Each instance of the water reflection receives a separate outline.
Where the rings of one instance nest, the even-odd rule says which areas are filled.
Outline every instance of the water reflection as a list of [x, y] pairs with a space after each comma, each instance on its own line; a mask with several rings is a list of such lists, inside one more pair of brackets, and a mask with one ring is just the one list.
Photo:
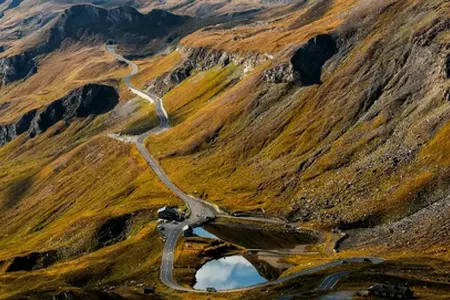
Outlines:
[[194, 233], [194, 234], [200, 237], [202, 237], [214, 239], [218, 239], [218, 237], [213, 234], [212, 234], [204, 229], [203, 227], [197, 227], [193, 229]]
[[194, 288], [204, 290], [208, 287], [213, 287], [218, 290], [224, 290], [244, 287], [266, 282], [267, 280], [261, 276], [259, 274], [254, 266], [246, 259], [242, 256], [231, 256], [208, 262], [199, 269], [196, 274], [196, 282]]
[[341, 291], [337, 292], [329, 293], [329, 294], [318, 297], [317, 300], [349, 300], [354, 299], [355, 293], [354, 291]]

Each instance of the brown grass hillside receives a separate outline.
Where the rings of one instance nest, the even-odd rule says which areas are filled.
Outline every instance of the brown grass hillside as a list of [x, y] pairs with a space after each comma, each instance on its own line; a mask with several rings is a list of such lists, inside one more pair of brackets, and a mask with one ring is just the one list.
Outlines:
[[4, 86], [0, 88], [0, 105], [6, 102], [10, 103], [7, 109], [2, 109], [0, 117], [0, 123], [7, 123], [17, 118], [27, 111], [46, 105], [59, 98], [67, 94], [74, 89], [92, 82], [97, 82], [116, 85], [121, 78], [127, 74], [127, 68], [118, 65], [112, 57], [104, 52], [100, 46], [86, 47], [79, 44], [68, 45], [62, 49], [51, 54], [41, 60], [39, 67], [38, 72], [25, 81]]
[[[194, 100], [186, 120], [163, 134], [149, 139], [148, 148], [155, 153], [160, 153], [161, 162], [176, 183], [186, 190], [230, 209], [252, 209], [262, 207], [271, 213], [332, 225], [341, 225], [346, 228], [365, 227], [400, 219], [413, 213], [448, 194], [448, 168], [446, 163], [445, 132], [450, 120], [450, 107], [445, 95], [450, 83], [445, 70], [448, 34], [443, 28], [449, 8], [445, 1], [393, 1], [389, 6], [361, 6], [333, 27], [333, 32], [348, 40], [342, 41], [341, 50], [326, 66], [322, 74], [323, 84], [300, 88], [287, 84], [269, 85], [262, 80], [261, 67], [198, 109]], [[185, 39], [182, 44], [193, 46], [209, 46], [227, 50], [246, 49], [239, 40], [229, 49], [224, 36], [232, 35], [232, 30], [198, 32]], [[193, 95], [192, 91], [214, 83], [211, 79], [197, 80], [193, 80], [194, 85], [180, 84], [170, 94], [181, 95], [175, 100], [167, 96], [166, 100], [170, 113], [176, 115], [181, 110], [172, 104], [182, 98], [186, 101]], [[335, 2], [317, 24], [340, 8]], [[381, 12], [378, 16], [371, 15], [375, 11]], [[298, 44], [305, 39], [297, 37]], [[182, 108], [190, 107], [188, 102]]]
[[[228, 63], [196, 70], [162, 97], [170, 118], [171, 128], [161, 134], [149, 137], [146, 143], [175, 184], [188, 193], [217, 204], [227, 212], [256, 210], [328, 233], [330, 228], [339, 227], [350, 234], [339, 254], [330, 253], [331, 235], [315, 246], [316, 256], [293, 255], [286, 260], [293, 265], [285, 274], [338, 258], [373, 255], [388, 258], [387, 264], [363, 266], [355, 274], [344, 279], [338, 290], [365, 288], [375, 281], [411, 282], [422, 299], [439, 299], [448, 290], [450, 159], [450, 114], [449, 25], [450, 6], [446, 0], [395, 0], [379, 2], [348, 0], [323, 0], [272, 7], [263, 11], [246, 25], [232, 23], [210, 26], [185, 37], [181, 42], [184, 49], [201, 48], [249, 56], [255, 53], [267, 53], [274, 56], [250, 70], [245, 64]], [[103, 299], [107, 296], [143, 300], [142, 285], [156, 286], [155, 299], [209, 299], [211, 295], [196, 295], [172, 291], [159, 282], [159, 268], [163, 242], [156, 228], [156, 210], [162, 205], [183, 205], [154, 175], [133, 144], [124, 144], [107, 137], [107, 133], [139, 134], [160, 124], [152, 105], [131, 95], [121, 80], [130, 70], [105, 53], [100, 46], [66, 42], [60, 49], [39, 58], [38, 72], [27, 79], [0, 86], [0, 125], [15, 120], [29, 110], [46, 105], [87, 83], [97, 82], [114, 86], [120, 94], [120, 104], [107, 114], [60, 122], [33, 139], [22, 135], [0, 148], [0, 299], [49, 298], [61, 291], [72, 290], [88, 299]], [[320, 83], [305, 85], [298, 83], [269, 83], [263, 78], [266, 71], [288, 61], [300, 46], [320, 33], [336, 37], [338, 51], [321, 69]], [[142, 89], [176, 70], [189, 58], [186, 51], [174, 50], [135, 60], [142, 71], [131, 80]], [[219, 295], [213, 299], [264, 299], [315, 288], [322, 277], [348, 266], [342, 266], [265, 290]], [[37, 255], [41, 258], [23, 270], [12, 270], [14, 258]], [[218, 13], [257, 7], [254, 1], [238, 1], [243, 6], [224, 5]], [[179, 244], [177, 253], [180, 264], [199, 260], [180, 252], [188, 246]], [[18, 13], [11, 13], [0, 21], [0, 26], [14, 26]], [[179, 276], [192, 275], [194, 266], [180, 265]], [[194, 16], [198, 1], [187, 10]], [[131, 54], [134, 46], [119, 50]], [[142, 7], [155, 7], [142, 2]]]

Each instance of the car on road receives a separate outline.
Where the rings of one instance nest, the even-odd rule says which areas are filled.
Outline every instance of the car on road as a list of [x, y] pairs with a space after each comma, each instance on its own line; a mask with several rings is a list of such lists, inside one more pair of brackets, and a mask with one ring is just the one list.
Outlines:
[[164, 226], [160, 225], [158, 225], [157, 228], [158, 230], [163, 231], [165, 229]]
[[346, 260], [344, 260], [340, 262], [342, 263], [340, 264], [346, 264], [350, 263]]
[[172, 221], [172, 224], [176, 225], [180, 224], [176, 221]]
[[368, 258], [364, 258], [363, 261], [364, 262], [373, 262]]
[[207, 289], [207, 292], [212, 293], [214, 293], [218, 291], [213, 287], [207, 287], [206, 291]]

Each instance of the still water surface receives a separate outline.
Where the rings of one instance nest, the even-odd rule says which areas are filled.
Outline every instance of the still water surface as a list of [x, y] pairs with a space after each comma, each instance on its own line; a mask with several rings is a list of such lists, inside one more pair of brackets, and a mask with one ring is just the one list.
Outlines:
[[214, 239], [218, 239], [218, 237], [211, 233], [207, 231], [202, 227], [197, 227], [193, 229], [194, 233], [194, 234], [200, 237], [202, 237]]
[[218, 290], [224, 290], [245, 287], [265, 282], [268, 281], [261, 276], [253, 265], [246, 259], [242, 256], [236, 255], [210, 261], [203, 265], [197, 272], [195, 276], [196, 278], [196, 283], [193, 288], [204, 290], [209, 287], [213, 287]]

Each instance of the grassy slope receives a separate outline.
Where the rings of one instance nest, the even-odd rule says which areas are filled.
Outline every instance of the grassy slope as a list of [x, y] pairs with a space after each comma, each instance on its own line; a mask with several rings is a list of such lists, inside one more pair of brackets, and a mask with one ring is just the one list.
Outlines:
[[[148, 117], [148, 103], [142, 103], [138, 100], [126, 101], [131, 97], [125, 89], [121, 89], [121, 104], [110, 113], [98, 117], [77, 120], [68, 126], [60, 122], [38, 137], [28, 140], [21, 136], [0, 149], [0, 220], [4, 223], [0, 235], [0, 273], [0, 298], [22, 293], [31, 294], [46, 291], [53, 295], [60, 288], [96, 288], [118, 284], [122, 286], [132, 279], [131, 289], [139, 283], [158, 284], [160, 255], [163, 244], [155, 227], [156, 210], [163, 205], [176, 205], [180, 202], [158, 180], [133, 145], [120, 143], [105, 136], [106, 132], [128, 128], [141, 119]], [[128, 72], [126, 68], [118, 69], [110, 57], [96, 49], [70, 49], [53, 54], [48, 60], [61, 58], [63, 64], [57, 76], [45, 82], [42, 73], [38, 73], [42, 82], [38, 85], [38, 79], [32, 78], [10, 89], [10, 93], [26, 90], [39, 91], [41, 87], [52, 91], [43, 98], [36, 94], [30, 95], [30, 99], [38, 99], [43, 102], [51, 101], [71, 88], [89, 81], [115, 80]], [[14, 257], [50, 250], [58, 250], [57, 263], [45, 269], [28, 272], [5, 273], [6, 268]], [[131, 222], [124, 241], [99, 249], [98, 231], [106, 221], [132, 213]], [[109, 70], [105, 74], [97, 73], [87, 67], [89, 63], [98, 61], [101, 65], [93, 63], [93, 69], [102, 66], [98, 72]], [[22, 99], [16, 99], [14, 104], [25, 103]], [[83, 62], [76, 59], [80, 55]]]
[[[238, 30], [218, 30], [213, 34], [209, 31], [199, 31], [186, 37], [181, 41], [185, 46], [192, 47], [211, 47], [236, 52], [247, 52], [270, 53], [274, 54], [290, 45], [307, 41], [318, 34], [328, 32], [339, 26], [344, 21], [346, 14], [358, 1], [352, 0], [336, 0], [331, 3], [328, 8], [323, 14], [311, 17], [307, 9], [318, 10], [313, 4], [304, 7], [291, 13], [286, 14], [286, 8], [279, 8], [283, 13], [282, 17], [275, 17], [267, 22], [256, 26], [252, 25], [239, 27]], [[298, 22], [305, 19], [306, 14], [309, 20], [304, 26], [297, 26]], [[270, 17], [271, 14], [277, 15], [277, 13], [271, 11], [266, 13]], [[263, 18], [268, 18], [264, 14]]]
[[[401, 217], [423, 204], [423, 197], [445, 186], [450, 166], [446, 146], [449, 128], [448, 105], [442, 101], [441, 92], [449, 84], [435, 73], [429, 74], [430, 82], [421, 82], [417, 93], [422, 102], [412, 98], [401, 105], [395, 105], [397, 95], [380, 101], [382, 105], [368, 118], [361, 118], [361, 98], [366, 88], [375, 84], [362, 74], [379, 67], [375, 74], [384, 72], [383, 66], [395, 63], [386, 58], [394, 57], [398, 48], [409, 41], [403, 37], [415, 35], [447, 12], [443, 7], [431, 7], [440, 1], [431, 1], [428, 7], [418, 7], [428, 13], [429, 18], [411, 18], [410, 24], [402, 24], [399, 20], [408, 20], [411, 12], [404, 3], [385, 11], [368, 36], [360, 40], [338, 65], [324, 75], [322, 85], [299, 90], [285, 85], [268, 85], [260, 80], [261, 71], [269, 64], [259, 67], [236, 84], [233, 80], [239, 70], [235, 66], [198, 73], [166, 95], [164, 99], [176, 126], [169, 131], [149, 140], [149, 148], [162, 159], [162, 164], [176, 183], [190, 193], [197, 194], [232, 209], [265, 207], [271, 214], [286, 213], [293, 204], [318, 208], [324, 224], [334, 223], [340, 220], [358, 220], [363, 214], [380, 215], [387, 220]], [[193, 295], [170, 295], [159, 285], [157, 265], [162, 245], [154, 228], [154, 210], [161, 205], [179, 203], [156, 180], [134, 148], [96, 135], [107, 130], [135, 128], [151, 110], [141, 104], [131, 109], [138, 115], [126, 123], [127, 102], [117, 114], [112, 125], [106, 115], [92, 122], [78, 121], [67, 128], [60, 124], [38, 138], [26, 142], [20, 138], [0, 149], [0, 220], [6, 225], [0, 236], [0, 261], [30, 252], [69, 247], [64, 261], [49, 268], [26, 273], [0, 273], [0, 298], [32, 289], [39, 291], [59, 287], [104, 287], [123, 284], [133, 279], [156, 285], [164, 296], [189, 298]], [[88, 78], [95, 81], [121, 77], [128, 70], [116, 68], [113, 60], [96, 51], [80, 49], [82, 61], [95, 61], [102, 69], [113, 68], [109, 75], [89, 77], [93, 70], [80, 68], [75, 74], [63, 72], [51, 83], [40, 77], [9, 88], [32, 92], [44, 89], [64, 95], [74, 82]], [[131, 212], [137, 213], [130, 236], [126, 241], [95, 251], [95, 231], [108, 219]], [[292, 42], [301, 43], [315, 32], [325, 32], [337, 26], [342, 20], [334, 20], [325, 24], [318, 20], [317, 31], [298, 30], [280, 35], [276, 29], [269, 48], [276, 51]], [[136, 80], [140, 84], [164, 73], [178, 62], [175, 52], [162, 60], [140, 63], [145, 71]], [[403, 153], [394, 151], [418, 140], [423, 144], [397, 166], [393, 166], [392, 158]], [[242, 50], [255, 51], [261, 48], [262, 33], [247, 42], [238, 43]], [[28, 103], [46, 103], [58, 95], [42, 96], [33, 94]], [[69, 53], [59, 53], [62, 64], [68, 57], [67, 68], [75, 58]], [[400, 82], [392, 80], [389, 87], [393, 90], [408, 83], [406, 79]], [[347, 5], [354, 2], [336, 1], [330, 12], [337, 12], [338, 4]], [[375, 49], [386, 49], [391, 45], [394, 52], [373, 53]], [[329, 199], [338, 201], [333, 208], [325, 208]], [[299, 171], [299, 166], [310, 159], [314, 162]], [[417, 249], [411, 253], [398, 252], [400, 257], [413, 256]], [[258, 291], [244, 296], [251, 298], [261, 297]], [[282, 21], [291, 24], [297, 19], [293, 16]], [[122, 96], [126, 99], [131, 97], [122, 86]], [[398, 30], [398, 35], [391, 38], [393, 30], [387, 24]], [[440, 44], [448, 41], [448, 36], [440, 36]], [[202, 39], [220, 48], [213, 39]], [[302, 257], [292, 259], [301, 265]], [[410, 134], [404, 131], [404, 127], [412, 129]], [[426, 240], [420, 247], [429, 247]], [[362, 254], [375, 249], [363, 249]], [[398, 11], [405, 12], [401, 19]], [[191, 39], [201, 40], [194, 34]], [[387, 254], [382, 248], [378, 253]], [[356, 253], [348, 251], [344, 256]], [[436, 244], [447, 242], [441, 239]], [[162, 69], [152, 67], [159, 64]]]
[[65, 95], [76, 88], [91, 82], [98, 82], [108, 84], [117, 85], [119, 79], [127, 74], [128, 69], [116, 64], [114, 58], [106, 53], [99, 47], [86, 47], [76, 44], [71, 45], [67, 44], [64, 48], [49, 55], [42, 60], [38, 69], [38, 72], [25, 81], [12, 84], [0, 87], [0, 104], [3, 102], [11, 102], [8, 108], [2, 111], [0, 118], [0, 123], [7, 123], [19, 117], [25, 112], [47, 104]]
[[[443, 60], [418, 61], [424, 48], [415, 45], [418, 36], [427, 37], [432, 26], [444, 18], [448, 8], [442, 0], [429, 3], [398, 1], [395, 5], [387, 7], [378, 19], [370, 14], [379, 7], [368, 7], [368, 13], [364, 19], [364, 11], [355, 10], [348, 18], [366, 28], [349, 52], [334, 61], [322, 77], [323, 85], [297, 89], [284, 85], [268, 85], [260, 81], [260, 69], [256, 69], [237, 84], [224, 90], [220, 95], [198, 108], [193, 91], [218, 84], [209, 78], [181, 84], [165, 97], [170, 114], [181, 114], [180, 110], [173, 103], [182, 101], [190, 113], [182, 117], [186, 120], [163, 134], [149, 139], [148, 144], [151, 151], [159, 154], [163, 165], [175, 182], [190, 193], [198, 194], [225, 207], [235, 209], [263, 207], [273, 214], [286, 214], [294, 205], [320, 215], [314, 221], [327, 225], [341, 223], [361, 222], [361, 225], [396, 220], [410, 214], [447, 193], [449, 168], [444, 144], [450, 118], [448, 102], [442, 96], [449, 85], [442, 73]], [[385, 91], [375, 103], [370, 103], [366, 95], [368, 88], [380, 86]], [[438, 52], [449, 38], [443, 30], [429, 49]], [[204, 31], [196, 34], [216, 38], [217, 32]], [[194, 34], [187, 38], [200, 42], [208, 41]], [[324, 18], [339, 8], [334, 4]], [[211, 44], [223, 49], [224, 44], [216, 41]], [[409, 58], [403, 64], [399, 58], [405, 55]], [[295, 40], [300, 43], [305, 39], [298, 35]], [[423, 19], [417, 10], [428, 17]], [[220, 35], [233, 32], [224, 30]]]
[[[22, 137], [2, 148], [0, 152], [1, 172], [0, 210], [3, 224], [0, 240], [0, 260], [8, 262], [14, 257], [38, 251], [58, 250], [59, 256], [57, 264], [45, 269], [30, 272], [0, 273], [0, 298], [20, 293], [32, 294], [46, 291], [52, 294], [60, 288], [95, 288], [120, 284], [133, 280], [132, 287], [139, 283], [157, 284], [159, 275], [159, 260], [163, 244], [156, 229], [156, 210], [163, 205], [176, 205], [180, 202], [160, 183], [134, 147], [96, 134], [101, 133], [102, 125], [112, 117], [105, 116], [93, 121], [78, 121], [65, 128], [63, 124], [54, 127], [41, 136], [25, 142]], [[97, 230], [110, 219], [132, 213], [132, 222], [125, 241], [98, 250]]]

